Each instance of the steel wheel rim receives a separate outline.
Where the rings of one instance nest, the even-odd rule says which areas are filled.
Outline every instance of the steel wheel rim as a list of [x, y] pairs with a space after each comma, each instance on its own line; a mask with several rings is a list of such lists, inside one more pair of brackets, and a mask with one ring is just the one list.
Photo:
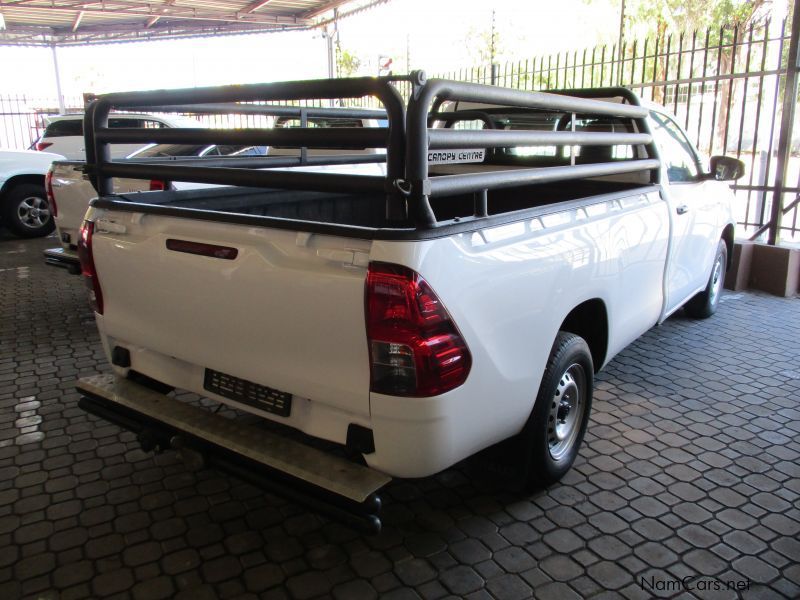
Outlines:
[[586, 379], [583, 367], [577, 363], [572, 363], [560, 377], [554, 394], [551, 400], [548, 418], [548, 450], [553, 460], [557, 461], [563, 459], [576, 444], [582, 425], [586, 401]]
[[721, 255], [717, 257], [712, 274], [712, 278], [710, 296], [711, 305], [716, 303], [722, 287], [723, 279], [722, 275], [723, 269], [722, 265], [723, 261], [723, 257]]
[[45, 199], [37, 196], [30, 196], [23, 199], [18, 206], [17, 213], [20, 222], [27, 227], [33, 229], [37, 229], [43, 227], [49, 221], [50, 217], [49, 205]]

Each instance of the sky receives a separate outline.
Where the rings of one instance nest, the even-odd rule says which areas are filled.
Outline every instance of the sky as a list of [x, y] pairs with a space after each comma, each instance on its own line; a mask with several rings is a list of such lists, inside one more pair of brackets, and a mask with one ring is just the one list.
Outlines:
[[[391, 0], [385, 4], [338, 22], [340, 46], [361, 58], [360, 75], [376, 75], [379, 57], [393, 57], [395, 72], [404, 72], [407, 66], [436, 74], [478, 64], [481, 48], [486, 48], [494, 7], [499, 60], [513, 60], [615, 42], [619, 25], [618, 0], [496, 0], [491, 5], [453, 0]], [[327, 44], [320, 30], [312, 31], [59, 48], [58, 56], [63, 94], [74, 98], [85, 92], [103, 92], [261, 82], [327, 77]], [[37, 97], [55, 97], [55, 78], [50, 48], [0, 48], [0, 96], [19, 94]]]

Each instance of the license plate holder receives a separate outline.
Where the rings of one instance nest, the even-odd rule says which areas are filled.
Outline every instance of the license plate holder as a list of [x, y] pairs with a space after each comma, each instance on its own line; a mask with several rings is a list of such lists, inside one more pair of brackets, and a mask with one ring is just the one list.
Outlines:
[[224, 397], [270, 413], [285, 417], [290, 416], [292, 395], [272, 388], [207, 368], [204, 375], [204, 389]]

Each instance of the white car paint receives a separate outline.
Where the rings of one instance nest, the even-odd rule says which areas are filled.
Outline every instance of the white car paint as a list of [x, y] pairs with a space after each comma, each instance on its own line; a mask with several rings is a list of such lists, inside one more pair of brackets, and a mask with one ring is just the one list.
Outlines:
[[[83, 135], [48, 136], [47, 128], [45, 132], [37, 142], [36, 146], [43, 145], [46, 152], [57, 153], [70, 160], [85, 160], [85, 143]], [[186, 117], [178, 116], [128, 113], [112, 113], [109, 118], [112, 126], [115, 119], [134, 119], [140, 121], [146, 121], [156, 127], [166, 128], [187, 127], [204, 127], [199, 121]], [[111, 144], [110, 148], [111, 158], [124, 158], [150, 144]], [[84, 114], [54, 115], [48, 119], [48, 123], [68, 121], [83, 121]]]
[[12, 150], [0, 149], [0, 188], [2, 188], [7, 181], [11, 180], [15, 177], [32, 175], [44, 177], [53, 161], [65, 159], [64, 157], [58, 154], [47, 152], [40, 152], [25, 150]]

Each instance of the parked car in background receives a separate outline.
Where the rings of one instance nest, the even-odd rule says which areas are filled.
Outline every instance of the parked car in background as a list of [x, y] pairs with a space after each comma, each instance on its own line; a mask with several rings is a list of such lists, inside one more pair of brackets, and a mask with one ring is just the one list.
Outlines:
[[63, 156], [47, 152], [0, 150], [0, 217], [4, 225], [16, 234], [25, 237], [37, 237], [49, 234], [54, 229], [54, 219], [45, 186], [45, 176], [54, 160], [63, 160]]
[[[70, 160], [85, 160], [85, 148], [83, 126], [84, 114], [69, 114], [50, 117], [49, 122], [43, 134], [35, 144], [35, 150], [58, 153]], [[201, 123], [191, 118], [176, 116], [163, 116], [148, 114], [127, 114], [121, 115], [112, 115], [109, 119], [109, 128], [162, 128], [185, 127], [200, 127]], [[143, 148], [143, 144], [121, 144], [112, 146], [111, 152], [112, 158], [123, 158]]]
[[[61, 247], [51, 248], [45, 251], [45, 262], [50, 265], [66, 268], [74, 274], [79, 274], [79, 263], [76, 251], [77, 236], [89, 203], [97, 194], [84, 170], [85, 162], [80, 161], [57, 160], [47, 174], [48, 185], [52, 195], [52, 206]], [[267, 153], [267, 146], [188, 144], [150, 144], [126, 157], [132, 159], [154, 159], [163, 160], [172, 158], [191, 157], [262, 156]], [[175, 189], [186, 189], [207, 187], [211, 184], [175, 182], [117, 178], [113, 187], [117, 193]]]

